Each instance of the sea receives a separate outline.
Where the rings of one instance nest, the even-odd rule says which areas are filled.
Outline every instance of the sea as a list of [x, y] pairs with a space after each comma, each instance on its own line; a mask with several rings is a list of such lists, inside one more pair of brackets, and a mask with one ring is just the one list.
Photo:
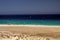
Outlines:
[[28, 19], [22, 20], [15, 19], [11, 20], [5, 19], [0, 19], [0, 24], [18, 24], [16, 25], [21, 24], [25, 24], [23, 25], [27, 24], [28, 26], [28, 24], [33, 25], [60, 25], [60, 20], [26, 20]]
[[26, 25], [60, 25], [60, 15], [0, 15], [0, 24], [12, 24], [21, 25], [19, 24]]

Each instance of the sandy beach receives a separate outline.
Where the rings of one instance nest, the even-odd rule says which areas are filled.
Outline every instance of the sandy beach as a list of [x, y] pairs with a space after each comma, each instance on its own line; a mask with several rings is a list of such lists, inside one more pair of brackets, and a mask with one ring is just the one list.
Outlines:
[[[9, 40], [17, 40], [17, 39], [20, 40], [40, 40], [38, 39], [43, 40], [60, 40], [60, 26], [53, 26], [49, 25], [51, 26], [47, 25], [7, 25], [3, 24], [5, 25], [0, 25], [0, 39], [2, 40], [6, 40], [4, 39]], [[20, 38], [23, 37], [23, 39]], [[10, 37], [11, 35], [11, 39]], [[15, 37], [16, 39], [14, 39]], [[3, 35], [3, 36], [2, 37], [2, 35]], [[8, 37], [7, 38], [7, 36], [8, 36]], [[24, 38], [25, 38], [26, 39], [24, 39]]]

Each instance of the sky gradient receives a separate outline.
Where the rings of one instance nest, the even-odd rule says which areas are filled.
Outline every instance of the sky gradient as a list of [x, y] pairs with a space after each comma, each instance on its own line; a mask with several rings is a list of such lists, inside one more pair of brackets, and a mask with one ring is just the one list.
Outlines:
[[29, 14], [36, 13], [42, 14], [38, 12], [60, 12], [60, 0], [0, 0], [0, 14], [27, 14], [25, 13]]

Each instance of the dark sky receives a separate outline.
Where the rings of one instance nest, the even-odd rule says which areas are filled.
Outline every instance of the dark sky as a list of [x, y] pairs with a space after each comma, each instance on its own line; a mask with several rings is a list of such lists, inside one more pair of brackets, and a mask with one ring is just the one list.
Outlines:
[[[20, 14], [24, 13], [22, 14], [29, 13], [27, 14], [31, 13], [32, 14], [33, 13], [46, 12], [60, 12], [60, 0], [0, 0], [0, 14]], [[42, 13], [40, 13], [40, 14], [41, 14]]]

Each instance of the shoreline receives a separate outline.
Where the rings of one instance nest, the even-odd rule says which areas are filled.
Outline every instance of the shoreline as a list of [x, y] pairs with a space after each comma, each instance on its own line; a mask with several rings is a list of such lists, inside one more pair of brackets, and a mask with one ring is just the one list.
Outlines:
[[27, 25], [23, 24], [25, 25], [21, 24], [20, 25], [12, 24], [0, 24], [0, 26], [9, 26], [18, 27], [16, 26], [21, 27], [19, 26], [26, 27], [60, 27], [58, 24], [58, 26], [56, 25], [31, 25], [25, 24]]

